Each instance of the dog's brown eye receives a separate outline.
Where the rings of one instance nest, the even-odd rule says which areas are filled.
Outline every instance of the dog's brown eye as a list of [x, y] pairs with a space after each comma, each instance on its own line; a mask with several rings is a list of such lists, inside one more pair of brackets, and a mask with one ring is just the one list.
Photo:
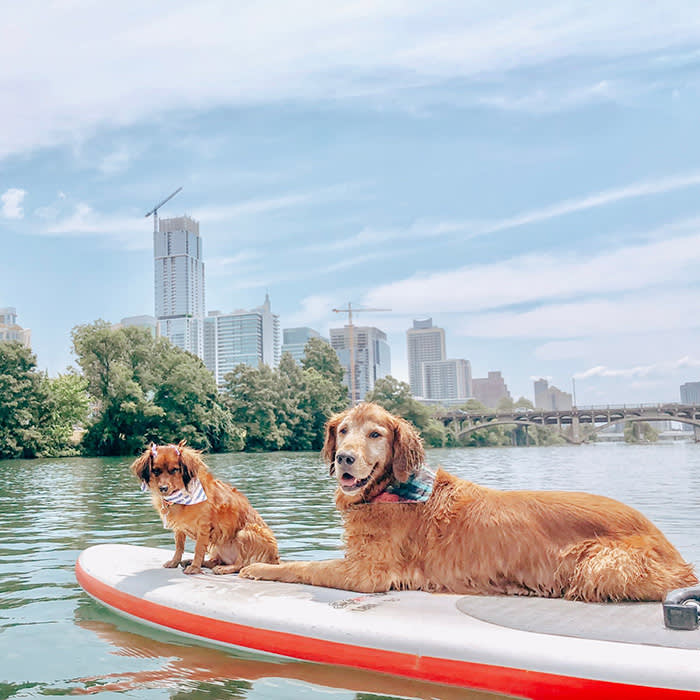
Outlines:
[[171, 475], [179, 472], [181, 470], [177, 467], [170, 470], [169, 471], [169, 472]]
[[158, 476], [162, 473], [162, 470], [160, 469], [153, 469], [153, 475], [157, 477]]
[[377, 431], [372, 431], [369, 435], [370, 438], [378, 438], [380, 437], [380, 433]]
[[339, 433], [344, 434], [348, 433], [347, 432], [347, 428], [344, 427], [339, 430]]

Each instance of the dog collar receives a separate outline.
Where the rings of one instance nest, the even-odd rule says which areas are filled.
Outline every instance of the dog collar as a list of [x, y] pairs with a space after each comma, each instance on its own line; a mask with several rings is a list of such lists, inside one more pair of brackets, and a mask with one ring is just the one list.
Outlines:
[[369, 503], [376, 503], [380, 502], [393, 503], [423, 502], [427, 501], [433, 490], [436, 474], [427, 467], [424, 464], [418, 471], [411, 475], [407, 481], [402, 483], [394, 481], [389, 484], [386, 489], [372, 499]]
[[[206, 501], [207, 497], [199, 479], [195, 478], [190, 480], [187, 489], [181, 489], [167, 496], [161, 496], [162, 500], [171, 503], [183, 505], [194, 505]], [[143, 481], [141, 483], [141, 491], [148, 491], [147, 484]]]

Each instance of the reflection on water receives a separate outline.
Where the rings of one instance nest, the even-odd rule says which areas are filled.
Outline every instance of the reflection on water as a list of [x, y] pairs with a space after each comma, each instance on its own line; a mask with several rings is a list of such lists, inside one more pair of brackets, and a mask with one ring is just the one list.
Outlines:
[[[71, 694], [118, 693], [131, 697], [302, 698], [318, 695], [346, 698], [369, 694], [385, 696], [458, 698], [486, 696], [372, 673], [294, 662], [275, 662], [268, 657], [235, 655], [197, 646], [125, 621], [89, 600], [74, 581], [74, 563], [80, 550], [95, 543], [113, 542], [172, 547], [172, 534], [162, 529], [159, 519], [128, 469], [130, 460], [116, 459], [75, 459], [0, 462], [0, 698]], [[593, 491], [633, 504], [656, 522], [689, 560], [700, 566], [700, 446], [686, 443], [648, 446], [606, 445], [518, 449], [438, 450], [429, 452], [431, 466], [440, 464], [456, 474], [497, 488], [546, 488]], [[315, 454], [211, 455], [207, 460], [214, 473], [244, 491], [276, 533], [282, 557], [314, 559], [338, 555], [341, 535], [340, 521], [333, 507], [333, 484]]]

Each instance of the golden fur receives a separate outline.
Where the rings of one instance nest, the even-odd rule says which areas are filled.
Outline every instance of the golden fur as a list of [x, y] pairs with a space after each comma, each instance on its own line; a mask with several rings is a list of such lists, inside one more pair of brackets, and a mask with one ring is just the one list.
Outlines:
[[[163, 519], [164, 525], [174, 531], [176, 550], [174, 556], [163, 565], [168, 568], [177, 567], [181, 562], [187, 536], [196, 542], [192, 563], [184, 562], [186, 574], [201, 573], [201, 567], [208, 567], [218, 574], [234, 573], [250, 562], [278, 563], [279, 559], [276, 540], [271, 530], [242, 493], [228, 484], [213, 477], [196, 450], [185, 447], [184, 441], [177, 445], [166, 445], [146, 450], [131, 466], [131, 470], [149, 489], [154, 507]], [[182, 489], [195, 477], [199, 479], [207, 498], [205, 502], [188, 505], [170, 503], [162, 498]], [[205, 560], [208, 551], [210, 558]]]
[[364, 403], [332, 418], [327, 425], [323, 455], [337, 478], [336, 504], [343, 517], [345, 530], [345, 555], [342, 559], [313, 562], [284, 562], [279, 565], [253, 564], [240, 571], [243, 577], [305, 583], [364, 592], [404, 589], [469, 594], [506, 594], [555, 597], [587, 601], [660, 600], [668, 590], [698, 583], [691, 567], [667, 539], [647, 518], [632, 508], [608, 498], [584, 493], [544, 491], [503, 491], [487, 488], [438, 470], [432, 494], [426, 502], [396, 503], [372, 502], [392, 480], [403, 482], [424, 463], [424, 451], [420, 438], [411, 425], [374, 404]]

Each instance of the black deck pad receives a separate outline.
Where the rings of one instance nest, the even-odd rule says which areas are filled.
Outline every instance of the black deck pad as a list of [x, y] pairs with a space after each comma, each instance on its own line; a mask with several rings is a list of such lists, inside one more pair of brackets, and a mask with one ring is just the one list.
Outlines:
[[588, 639], [692, 649], [700, 649], [700, 630], [687, 631], [671, 630], [665, 628], [661, 603], [590, 603], [533, 597], [501, 596], [466, 596], [457, 600], [457, 608], [467, 615], [488, 623], [523, 631]]

